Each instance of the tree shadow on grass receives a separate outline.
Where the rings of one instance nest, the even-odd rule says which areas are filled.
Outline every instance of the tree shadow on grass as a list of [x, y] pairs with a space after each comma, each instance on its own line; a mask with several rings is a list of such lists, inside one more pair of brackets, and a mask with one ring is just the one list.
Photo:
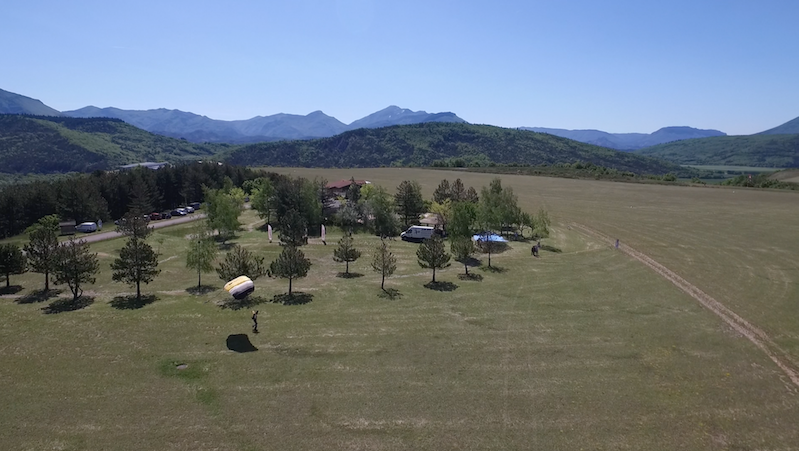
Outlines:
[[540, 249], [543, 250], [550, 252], [557, 253], [562, 253], [562, 250], [559, 248], [554, 247], [550, 245], [541, 245]]
[[219, 304], [220, 308], [225, 309], [238, 310], [252, 307], [269, 301], [261, 296], [250, 295], [242, 299], [229, 298], [224, 300]]
[[193, 295], [202, 295], [218, 290], [218, 287], [211, 286], [205, 285], [198, 286], [194, 286], [186, 288], [185, 291]]
[[336, 277], [340, 278], [349, 279], [355, 278], [359, 278], [364, 276], [364, 274], [359, 273], [355, 272], [343, 273], [339, 272]]
[[64, 290], [36, 290], [14, 301], [20, 304], [28, 304], [44, 302], [52, 298], [58, 297]]
[[456, 290], [459, 286], [451, 282], [442, 282], [438, 281], [436, 282], [430, 282], [424, 285], [424, 287], [432, 290], [446, 292], [450, 292]]
[[394, 300], [402, 297], [403, 295], [398, 289], [394, 288], [389, 288], [381, 291], [382, 292], [378, 294], [378, 297], [386, 299]]
[[309, 303], [313, 300], [313, 295], [309, 293], [299, 292], [294, 292], [290, 295], [287, 293], [280, 294], [273, 296], [272, 302], [284, 305], [301, 305]]
[[470, 273], [468, 274], [458, 274], [458, 276], [457, 276], [459, 280], [470, 281], [481, 281], [483, 280], [483, 276], [479, 274], [474, 273]]
[[83, 296], [74, 301], [72, 298], [58, 299], [49, 304], [49, 305], [42, 308], [43, 313], [48, 314], [55, 314], [79, 310], [89, 306], [95, 302], [94, 297], [88, 296]]
[[4, 295], [15, 294], [19, 292], [23, 289], [23, 287], [19, 285], [12, 285], [10, 286], [2, 286], [2, 288], [0, 288], [0, 295]]
[[135, 295], [120, 296], [114, 297], [110, 304], [113, 307], [120, 310], [133, 310], [142, 308], [145, 306], [154, 302], [158, 299], [156, 295], [151, 294], [149, 295], [142, 295], [140, 299], [137, 299]]
[[259, 349], [251, 343], [249, 338], [247, 334], [232, 334], [227, 337], [226, 342], [227, 348], [235, 352], [241, 353], [257, 351]]
[[480, 270], [495, 273], [503, 273], [507, 271], [507, 268], [498, 266], [484, 266], [480, 268]]

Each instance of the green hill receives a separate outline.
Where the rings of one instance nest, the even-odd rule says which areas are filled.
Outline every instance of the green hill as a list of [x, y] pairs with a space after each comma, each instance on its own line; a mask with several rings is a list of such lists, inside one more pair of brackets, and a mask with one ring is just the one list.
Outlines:
[[799, 134], [799, 117], [794, 119], [774, 128], [765, 131], [758, 134], [764, 135], [787, 134]]
[[770, 167], [799, 167], [799, 134], [777, 135], [761, 135], [713, 137], [680, 141], [652, 146], [634, 151], [635, 154], [659, 158], [683, 165], [716, 165]]
[[244, 165], [323, 167], [429, 166], [445, 160], [456, 161], [466, 165], [475, 164], [486, 165], [490, 163], [505, 164], [515, 163], [532, 165], [581, 162], [588, 162], [611, 168], [639, 173], [660, 174], [681, 170], [678, 166], [662, 161], [541, 133], [483, 125], [474, 125], [462, 123], [425, 123], [372, 129], [358, 129], [328, 138], [305, 141], [289, 141], [253, 144], [231, 150], [226, 156], [227, 162]]
[[197, 144], [149, 133], [116, 119], [104, 118], [80, 118], [16, 115], [0, 115], [0, 173], [48, 173], [85, 172], [98, 169], [107, 170], [125, 164], [147, 161], [176, 161], [187, 158], [205, 157], [226, 149], [226, 145]]

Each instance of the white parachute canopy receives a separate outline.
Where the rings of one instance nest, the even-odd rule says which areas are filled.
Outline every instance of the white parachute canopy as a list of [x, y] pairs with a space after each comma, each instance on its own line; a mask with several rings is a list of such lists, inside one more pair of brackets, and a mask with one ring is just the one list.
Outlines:
[[254, 291], [254, 283], [248, 276], [239, 276], [225, 284], [224, 289], [230, 293], [235, 299], [239, 300], [245, 298]]

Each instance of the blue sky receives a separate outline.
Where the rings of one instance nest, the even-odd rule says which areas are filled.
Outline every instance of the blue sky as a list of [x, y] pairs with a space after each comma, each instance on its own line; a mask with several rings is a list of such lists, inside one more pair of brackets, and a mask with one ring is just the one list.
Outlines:
[[131, 109], [172, 108], [227, 120], [279, 113], [307, 114], [318, 109], [347, 123], [390, 105], [431, 112], [452, 111], [469, 122], [514, 127], [594, 128], [612, 132], [651, 132], [663, 126], [678, 125], [718, 129], [733, 135], [759, 132], [799, 116], [799, 25], [799, 2], [792, 0], [676, 0], [450, 1], [446, 0], [228, 1], [71, 1], [11, 0], [0, 3], [0, 38], [2, 42], [0, 88], [35, 98], [61, 111], [90, 105]]

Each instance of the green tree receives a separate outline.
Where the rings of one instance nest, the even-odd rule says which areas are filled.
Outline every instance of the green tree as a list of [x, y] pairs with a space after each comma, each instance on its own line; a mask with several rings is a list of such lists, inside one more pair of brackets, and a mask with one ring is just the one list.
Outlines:
[[247, 250], [239, 245], [234, 245], [232, 249], [227, 253], [224, 260], [216, 270], [220, 278], [224, 281], [229, 281], [240, 276], [247, 276], [253, 281], [266, 273], [263, 257], [257, 257]]
[[297, 247], [303, 245], [307, 236], [307, 223], [304, 217], [298, 212], [294, 210], [289, 210], [280, 218], [280, 242], [285, 246], [293, 246]]
[[450, 199], [454, 202], [460, 202], [466, 200], [466, 190], [461, 179], [457, 178], [450, 186]]
[[371, 264], [372, 267], [375, 272], [381, 273], [382, 278], [381, 283], [381, 289], [385, 292], [384, 285], [386, 277], [390, 277], [395, 271], [397, 267], [397, 260], [395, 255], [391, 252], [387, 242], [382, 239], [380, 244], [376, 246]]
[[123, 219], [117, 227], [117, 231], [130, 238], [145, 239], [152, 233], [153, 228], [149, 226], [147, 220], [142, 217], [142, 215], [130, 211]]
[[24, 249], [29, 261], [30, 266], [34, 272], [40, 273], [45, 275], [45, 291], [49, 291], [49, 276], [56, 264], [56, 253], [58, 246], [59, 220], [56, 215], [50, 215], [42, 218], [35, 224], [28, 229], [29, 238], [29, 242]]
[[[394, 237], [398, 235], [400, 227], [394, 212], [394, 205], [393, 200], [386, 189], [380, 185], [369, 190], [367, 204], [369, 213], [372, 217], [372, 227], [377, 235], [384, 237]], [[361, 191], [364, 194], [365, 189]], [[372, 184], [367, 187], [372, 187]]]
[[250, 197], [250, 202], [251, 208], [257, 211], [260, 219], [266, 219], [267, 223], [271, 223], [271, 217], [274, 210], [275, 194], [275, 188], [270, 179], [262, 177], [251, 181], [245, 182], [245, 189], [249, 189]]
[[450, 237], [466, 237], [471, 238], [473, 234], [473, 226], [477, 219], [478, 209], [475, 203], [460, 201], [453, 203], [451, 208], [452, 212], [449, 220], [447, 224], [447, 232]]
[[96, 253], [91, 253], [88, 243], [84, 240], [78, 240], [73, 237], [66, 242], [59, 246], [56, 255], [56, 264], [53, 272], [56, 284], [67, 284], [73, 294], [73, 301], [76, 301], [83, 293], [81, 286], [87, 284], [93, 284], [96, 280], [94, 276], [99, 271], [99, 262]]
[[194, 232], [189, 242], [189, 246], [186, 263], [187, 268], [197, 270], [198, 278], [198, 290], [202, 288], [201, 281], [201, 274], [205, 272], [210, 272], [214, 270], [213, 264], [218, 250], [212, 236], [206, 227], [199, 223]]
[[425, 208], [421, 190], [421, 187], [418, 182], [405, 180], [397, 188], [397, 192], [394, 197], [397, 212], [400, 216], [404, 226], [408, 227], [418, 222], [419, 215], [423, 213]]
[[238, 217], [241, 211], [241, 205], [239, 201], [235, 196], [220, 190], [206, 189], [205, 194], [207, 220], [210, 229], [218, 231], [220, 239], [223, 243], [232, 238], [241, 226]]
[[551, 223], [547, 212], [542, 208], [540, 208], [538, 213], [535, 217], [534, 222], [533, 235], [533, 239], [538, 239], [545, 238], [549, 237], [549, 230]]
[[296, 278], [301, 278], [306, 276], [311, 266], [310, 260], [306, 258], [303, 252], [295, 246], [285, 246], [277, 259], [270, 264], [269, 272], [270, 276], [284, 278], [289, 280], [289, 288], [288, 295], [292, 296], [292, 281]]
[[454, 257], [454, 260], [460, 263], [464, 264], [465, 274], [468, 275], [468, 263], [472, 260], [472, 256], [476, 251], [473, 240], [468, 237], [451, 237], [451, 251]]
[[361, 256], [361, 252], [354, 247], [354, 240], [351, 234], [346, 234], [339, 240], [338, 247], [333, 252], [333, 259], [337, 262], [345, 262], [346, 265], [345, 274], [349, 274], [348, 269], [349, 263], [356, 261]]
[[6, 287], [10, 287], [10, 275], [15, 274], [23, 274], [27, 269], [27, 260], [20, 247], [15, 244], [8, 243], [0, 245], [0, 274], [3, 274], [6, 278]]
[[433, 270], [432, 277], [432, 283], [436, 282], [435, 277], [436, 269], [442, 269], [451, 266], [449, 262], [451, 257], [446, 251], [443, 240], [440, 236], [434, 234], [433, 236], [422, 243], [417, 250], [417, 254], [418, 264], [423, 268], [428, 268]]
[[434, 191], [433, 196], [433, 201], [439, 204], [443, 204], [446, 200], [452, 200], [452, 189], [448, 180], [447, 179], [443, 179], [438, 186]]
[[127, 241], [120, 251], [120, 256], [111, 264], [112, 274], [112, 280], [116, 282], [121, 282], [136, 287], [136, 297], [137, 301], [141, 302], [141, 292], [140, 287], [141, 283], [148, 284], [161, 272], [158, 268], [158, 255], [152, 247], [146, 242], [144, 238], [134, 235], [130, 235]]

